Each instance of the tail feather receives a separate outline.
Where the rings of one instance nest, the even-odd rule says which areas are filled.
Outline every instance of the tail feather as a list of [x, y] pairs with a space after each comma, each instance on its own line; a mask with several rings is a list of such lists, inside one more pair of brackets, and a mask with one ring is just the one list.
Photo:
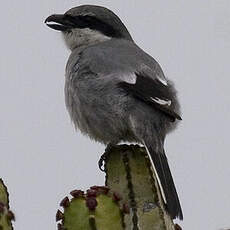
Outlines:
[[162, 152], [157, 152], [154, 147], [151, 144], [145, 143], [152, 160], [157, 173], [158, 178], [160, 181], [160, 186], [162, 187], [164, 194], [166, 202], [167, 210], [170, 215], [173, 219], [178, 218], [182, 221], [183, 217], [182, 211], [177, 193], [172, 176], [171, 172], [169, 167], [167, 158], [163, 149]]

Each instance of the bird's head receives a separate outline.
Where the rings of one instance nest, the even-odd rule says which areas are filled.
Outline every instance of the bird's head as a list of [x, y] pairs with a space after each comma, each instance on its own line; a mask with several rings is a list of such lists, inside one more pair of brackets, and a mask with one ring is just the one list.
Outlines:
[[108, 9], [103, 7], [91, 5], [84, 5], [72, 8], [63, 14], [54, 14], [48, 17], [45, 21], [46, 25], [53, 29], [57, 30], [62, 32], [63, 36], [68, 48], [72, 50], [78, 47], [90, 45], [105, 41], [114, 38], [130, 40], [132, 41], [132, 38], [125, 26], [119, 18], [118, 16]]

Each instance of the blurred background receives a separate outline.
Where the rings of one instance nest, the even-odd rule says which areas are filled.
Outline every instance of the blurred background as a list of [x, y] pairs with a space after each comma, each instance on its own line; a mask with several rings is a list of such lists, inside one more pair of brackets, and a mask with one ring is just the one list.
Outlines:
[[125, 23], [137, 44], [156, 59], [161, 65], [166, 76], [175, 82], [183, 113], [183, 120], [176, 131], [168, 135], [166, 143], [166, 151], [184, 212], [184, 222], [177, 222], [186, 230], [216, 230], [230, 227], [230, 181], [229, 152], [230, 82], [229, 78], [230, 42], [230, 1], [226, 0], [193, 1], [147, 0], [138, 1], [124, 0], [77, 1], [49, 0], [32, 1], [28, 0], [19, 1], [2, 1], [1, 6], [0, 22], [1, 26], [0, 63], [0, 175], [8, 185], [12, 209], [16, 215], [15, 230], [23, 230], [56, 229], [55, 214], [61, 199], [70, 191], [76, 188], [85, 190], [91, 185], [102, 185], [104, 181], [104, 174], [98, 170], [97, 162], [104, 149], [102, 145], [94, 142], [75, 131], [65, 108], [64, 99], [64, 72], [69, 53], [62, 40], [61, 35], [45, 26], [44, 19], [52, 13], [62, 13], [72, 7], [84, 4], [93, 4], [105, 6], [114, 11]]

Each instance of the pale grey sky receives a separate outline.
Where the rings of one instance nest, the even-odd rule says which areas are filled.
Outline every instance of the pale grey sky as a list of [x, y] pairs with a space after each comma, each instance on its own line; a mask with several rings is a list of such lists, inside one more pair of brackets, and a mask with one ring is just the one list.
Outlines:
[[0, 122], [0, 147], [1, 151], [0, 168], [0, 175], [9, 186], [11, 206], [16, 215], [15, 230], [25, 230], [56, 229], [55, 214], [61, 199], [71, 190], [76, 188], [85, 189], [91, 185], [104, 183], [104, 175], [98, 170], [97, 162], [105, 147], [75, 132], [65, 108], [63, 91], [65, 66], [69, 53], [66, 49], [59, 33], [51, 30], [43, 23], [46, 17], [54, 13], [61, 13], [72, 7], [82, 4], [95, 4], [105, 6], [117, 13], [126, 25], [138, 45], [159, 61], [167, 77], [174, 81], [178, 90], [183, 112], [183, 120], [177, 130], [167, 137], [166, 150], [184, 211], [184, 221], [180, 223], [184, 230], [216, 230], [230, 226], [230, 182], [229, 152], [230, 82], [229, 78], [230, 42], [230, 0], [193, 1], [149, 0], [136, 1], [126, 0], [75, 1], [51, 0], [23, 0], [19, 1], [2, 1], [0, 14], [1, 31], [0, 92], [1, 117]]

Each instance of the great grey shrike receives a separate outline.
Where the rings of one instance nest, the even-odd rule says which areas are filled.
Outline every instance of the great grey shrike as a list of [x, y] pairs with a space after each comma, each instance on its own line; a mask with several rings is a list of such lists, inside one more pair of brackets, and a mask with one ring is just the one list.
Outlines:
[[55, 14], [48, 17], [45, 22], [50, 28], [61, 31], [65, 42], [67, 46], [71, 51], [66, 68], [66, 74], [65, 93], [66, 105], [71, 118], [77, 129], [91, 138], [105, 144], [116, 144], [122, 141], [142, 143], [146, 148], [151, 157], [164, 197], [167, 209], [173, 219], [177, 217], [183, 219], [181, 207], [165, 153], [164, 148], [164, 142], [166, 134], [175, 128], [179, 120], [181, 120], [178, 101], [176, 96], [176, 92], [171, 81], [165, 78], [164, 74], [160, 66], [155, 60], [136, 45], [127, 29], [120, 19], [111, 11], [103, 7], [91, 5], [83, 5], [71, 9], [63, 14]]

